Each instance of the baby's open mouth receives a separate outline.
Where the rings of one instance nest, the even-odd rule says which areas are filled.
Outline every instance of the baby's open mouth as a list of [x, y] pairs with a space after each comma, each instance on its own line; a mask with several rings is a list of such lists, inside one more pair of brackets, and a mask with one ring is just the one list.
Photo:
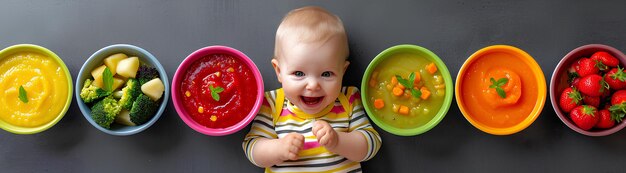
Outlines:
[[309, 97], [301, 96], [302, 101], [306, 104], [309, 105], [314, 105], [320, 103], [323, 99], [325, 97]]

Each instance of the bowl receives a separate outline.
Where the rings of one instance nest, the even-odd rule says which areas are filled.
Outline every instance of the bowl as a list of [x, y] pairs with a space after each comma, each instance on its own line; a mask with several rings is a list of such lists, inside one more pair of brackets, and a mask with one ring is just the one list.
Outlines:
[[589, 131], [582, 129], [575, 125], [569, 117], [568, 113], [562, 111], [559, 107], [559, 101], [560, 95], [569, 85], [567, 81], [568, 77], [567, 72], [569, 67], [581, 57], [590, 57], [594, 53], [598, 51], [605, 51], [611, 54], [619, 60], [622, 67], [626, 64], [626, 56], [620, 51], [610, 46], [599, 44], [589, 44], [577, 48], [571, 51], [563, 57], [556, 67], [551, 77], [550, 92], [550, 98], [554, 110], [558, 118], [567, 126], [578, 133], [589, 136], [604, 136], [612, 134], [620, 130], [626, 126], [626, 121], [622, 121], [611, 128], [607, 129], [598, 129], [594, 128]]
[[[546, 97], [546, 85], [544, 75], [540, 67], [534, 59], [526, 52], [516, 47], [505, 45], [494, 45], [480, 49], [469, 57], [462, 66], [457, 76], [455, 87], [457, 103], [464, 117], [468, 121], [475, 127], [484, 132], [495, 135], [507, 135], [519, 132], [532, 124], [540, 114], [545, 103]], [[508, 96], [505, 94], [506, 99], [498, 95], [495, 89], [490, 88], [491, 77], [498, 81], [498, 75], [510, 76], [509, 81], [520, 85], [506, 83], [502, 88], [509, 88]], [[514, 92], [517, 88], [519, 92]]]
[[[452, 80], [450, 74], [446, 65], [436, 54], [425, 48], [419, 46], [406, 44], [391, 47], [381, 52], [371, 61], [366, 70], [362, 79], [361, 88], [361, 97], [363, 100], [364, 107], [369, 117], [377, 126], [390, 133], [401, 136], [411, 136], [424, 133], [435, 127], [445, 116], [452, 102], [453, 90]], [[419, 116], [404, 118], [399, 113], [391, 112], [387, 108], [383, 107], [379, 110], [374, 107], [373, 100], [377, 92], [374, 84], [370, 85], [370, 79], [377, 79], [379, 87], [388, 76], [393, 76], [394, 74], [409, 73], [408, 70], [418, 70], [427, 65], [426, 63], [434, 63], [438, 70], [435, 74], [439, 73], [443, 80], [439, 85], [443, 86], [441, 95], [437, 96], [438, 100], [430, 99], [429, 103], [441, 103], [441, 105], [437, 104], [431, 105], [431, 108], [424, 106], [427, 109], [432, 109], [425, 113], [422, 108], [417, 109], [423, 104], [419, 103], [417, 106], [411, 107], [423, 113], [421, 118], [414, 118]], [[384, 100], [391, 100], [395, 103], [385, 103], [385, 106], [401, 102], [405, 102], [387, 95]], [[422, 77], [422, 81], [432, 81], [434, 75]], [[384, 67], [398, 65], [392, 69], [401, 69], [401, 71], [396, 71]], [[416, 100], [407, 101], [409, 105], [418, 103]], [[381, 69], [387, 69], [386, 72], [381, 72], [376, 69], [380, 66]], [[392, 63], [401, 63], [403, 62], [409, 65], [394, 64]], [[425, 105], [428, 103], [420, 100]], [[432, 93], [436, 92], [431, 88]], [[394, 62], [394, 58], [399, 61]], [[427, 83], [423, 83], [425, 87]], [[383, 88], [378, 88], [379, 91]], [[421, 72], [419, 74], [426, 74]], [[397, 122], [395, 118], [398, 118]]]
[[[169, 97], [169, 93], [170, 91], [168, 77], [165, 70], [157, 58], [147, 51], [137, 46], [126, 44], [115, 44], [103, 48], [92, 54], [82, 66], [76, 80], [75, 93], [79, 108], [86, 120], [94, 127], [101, 131], [111, 135], [122, 136], [132, 135], [143, 131], [151, 126], [160, 118], [166, 107]], [[81, 90], [86, 79], [91, 78], [91, 71], [97, 67], [103, 64], [103, 60], [109, 56], [118, 53], [123, 53], [130, 57], [134, 56], [138, 57], [141, 63], [149, 65], [157, 69], [160, 78], [164, 85], [165, 89], [160, 105], [155, 115], [150, 120], [143, 124], [135, 126], [127, 126], [114, 123], [112, 124], [110, 129], [104, 128], [97, 124], [91, 117], [91, 109], [80, 97]]]
[[[200, 133], [211, 136], [222, 136], [234, 133], [244, 128], [254, 119], [260, 108], [264, 97], [264, 89], [262, 76], [257, 67], [251, 59], [243, 53], [233, 48], [217, 45], [202, 48], [195, 51], [188, 56], [182, 61], [173, 78], [171, 94], [174, 106], [181, 119], [192, 129]], [[215, 126], [211, 127], [205, 126], [194, 119], [192, 113], [188, 112], [185, 105], [197, 105], [195, 104], [186, 104], [183, 95], [190, 98], [191, 94], [186, 93], [184, 95], [180, 89], [192, 87], [183, 85], [184, 81], [192, 81], [185, 78], [192, 67], [202, 70], [211, 71], [211, 73], [219, 72], [224, 69], [210, 69], [215, 67], [204, 66], [200, 67], [194, 64], [202, 62], [211, 58], [204, 58], [212, 55], [226, 55], [235, 59], [235, 61], [242, 64], [236, 64], [243, 68], [248, 67], [250, 71], [246, 74], [251, 74], [255, 80], [244, 80], [251, 85], [256, 84], [256, 89], [248, 87], [248, 91], [256, 91], [256, 95], [250, 96], [251, 101], [247, 102], [252, 109], [248, 112], [241, 112], [243, 119], [239, 120], [235, 118], [230, 119], [232, 125], [224, 124], [225, 127], [219, 127]], [[202, 110], [213, 111], [220, 111], [225, 114], [223, 109], [218, 109], [216, 105], [211, 105], [212, 107], [203, 108]], [[241, 104], [228, 104], [224, 103], [219, 107], [232, 109]], [[243, 90], [240, 84], [234, 87], [237, 90]], [[212, 115], [211, 121], [218, 123], [218, 118], [214, 119]], [[205, 103], [215, 98], [208, 97], [208, 99], [204, 99]], [[223, 76], [233, 76], [231, 75], [226, 71]], [[199, 86], [205, 86], [204, 82], [200, 82]], [[194, 95], [194, 97], [200, 97], [202, 94]], [[203, 123], [209, 120], [200, 119]], [[205, 113], [198, 110], [200, 114]], [[236, 109], [230, 112], [237, 112]], [[233, 114], [228, 114], [232, 117]]]
[[[26, 95], [29, 99], [28, 103], [24, 104], [16, 99], [12, 100], [2, 97], [3, 103], [0, 108], [5, 113], [14, 108], [15, 111], [28, 104], [40, 103], [39, 107], [43, 108], [48, 103], [52, 102], [59, 103], [45, 108], [47, 112], [53, 112], [49, 115], [42, 112], [26, 112], [28, 113], [34, 113], [27, 118], [42, 118], [46, 120], [39, 119], [40, 123], [36, 123], [25, 126], [16, 124], [15, 120], [0, 118], [0, 128], [15, 134], [35, 134], [49, 129], [62, 119], [71, 104], [72, 96], [72, 86], [73, 84], [70, 72], [61, 58], [51, 51], [41, 46], [29, 44], [18, 44], [6, 48], [0, 51], [0, 76], [0, 83], [7, 78], [12, 78], [10, 82], [22, 83], [27, 81], [19, 81], [20, 77], [18, 76], [23, 76], [23, 72], [17, 76], [5, 73], [7, 68], [17, 68], [24, 63], [29, 63], [28, 69], [13, 69], [13, 72], [22, 71], [28, 71], [27, 75], [40, 73], [51, 74], [46, 77], [55, 76], [58, 79], [42, 78], [44, 82], [48, 83], [47, 88], [54, 88], [58, 87], [60, 90], [65, 92], [67, 96], [53, 94], [58, 92], [50, 93], [46, 95], [47, 102], [39, 102], [35, 99], [38, 95], [32, 92], [35, 88], [25, 87]], [[41, 61], [34, 63], [21, 61], [16, 64], [9, 65], [5, 67], [5, 63], [10, 64], [6, 60], [13, 57], [8, 57], [25, 52], [31, 52], [51, 58], [59, 67], [47, 68], [38, 65], [50, 65], [40, 63]], [[7, 90], [3, 87], [12, 86], [2, 84], [0, 87], [3, 93], [0, 96], [4, 97]], [[4, 107], [15, 101], [16, 105], [11, 105], [12, 108]], [[31, 72], [30, 69], [37, 69], [37, 72]], [[38, 110], [36, 109], [24, 107], [29, 110]], [[56, 82], [61, 81], [66, 83]], [[41, 90], [41, 93], [46, 92]], [[3, 114], [7, 116], [8, 114]]]

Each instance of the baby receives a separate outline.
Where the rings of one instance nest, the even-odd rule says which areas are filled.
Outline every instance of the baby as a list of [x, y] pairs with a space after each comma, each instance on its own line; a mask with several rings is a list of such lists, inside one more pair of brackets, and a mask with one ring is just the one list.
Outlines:
[[361, 172], [360, 162], [368, 160], [375, 156], [382, 144], [380, 136], [372, 127], [363, 109], [358, 87], [342, 87], [342, 79], [349, 64], [347, 60], [349, 52], [347, 37], [342, 22], [338, 17], [319, 7], [303, 7], [290, 12], [284, 17], [276, 32], [274, 57], [271, 61], [282, 88], [265, 93], [265, 99], [259, 113], [256, 117], [242, 145], [247, 158], [255, 165], [266, 168], [266, 172]]

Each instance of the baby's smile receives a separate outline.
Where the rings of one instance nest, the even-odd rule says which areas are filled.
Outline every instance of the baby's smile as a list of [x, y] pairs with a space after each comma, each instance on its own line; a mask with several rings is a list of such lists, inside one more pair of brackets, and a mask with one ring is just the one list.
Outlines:
[[322, 101], [324, 97], [323, 96], [321, 97], [311, 97], [301, 96], [301, 100], [304, 101], [302, 102], [308, 106], [313, 106], [319, 103], [321, 103], [321, 101]]

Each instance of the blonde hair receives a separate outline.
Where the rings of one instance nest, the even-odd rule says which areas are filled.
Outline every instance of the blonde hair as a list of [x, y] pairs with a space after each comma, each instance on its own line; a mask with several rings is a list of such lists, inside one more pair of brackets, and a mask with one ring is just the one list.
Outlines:
[[308, 6], [292, 10], [286, 14], [279, 26], [276, 33], [275, 44], [274, 58], [278, 58], [281, 53], [281, 43], [287, 39], [292, 39], [297, 42], [303, 43], [316, 42], [325, 42], [333, 38], [338, 37], [341, 45], [346, 45], [339, 47], [340, 51], [344, 52], [345, 58], [347, 59], [349, 51], [347, 37], [343, 24], [340, 18], [324, 9], [320, 7]]

